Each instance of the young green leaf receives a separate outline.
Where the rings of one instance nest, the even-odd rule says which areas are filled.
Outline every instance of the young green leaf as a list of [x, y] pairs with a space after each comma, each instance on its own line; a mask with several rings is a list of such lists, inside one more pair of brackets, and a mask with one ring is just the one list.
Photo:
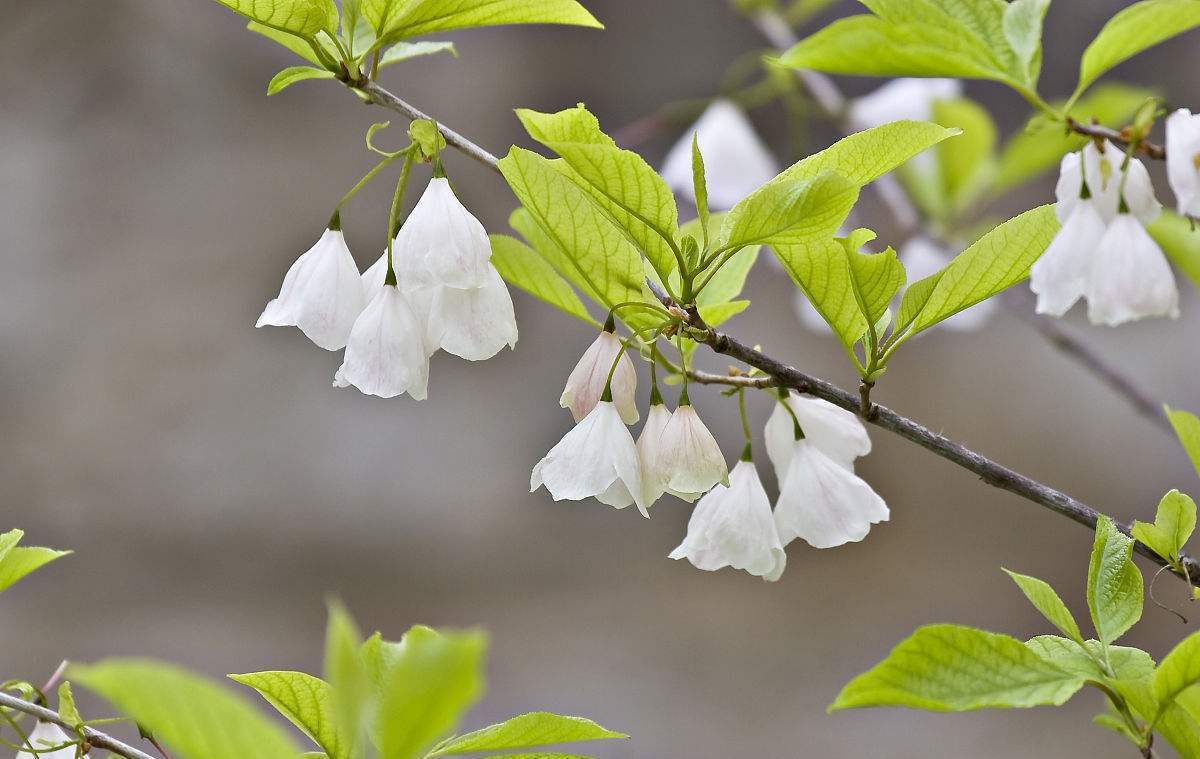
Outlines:
[[282, 70], [275, 75], [269, 83], [266, 95], [271, 96], [298, 82], [314, 79], [332, 79], [336, 77], [334, 73], [324, 69], [305, 66], [293, 66]]
[[1042, 37], [1043, 23], [1051, 0], [1011, 0], [1004, 10], [1002, 24], [1004, 35], [1009, 47], [1015, 55], [1017, 69], [1022, 75], [1021, 79], [1035, 86], [1039, 78], [1042, 61]]
[[1181, 705], [1192, 692], [1185, 692], [1173, 703], [1164, 705], [1161, 709], [1155, 694], [1152, 678], [1112, 681], [1111, 685], [1128, 703], [1137, 717], [1147, 724], [1154, 720], [1155, 732], [1167, 740], [1183, 759], [1200, 759], [1200, 723], [1195, 716]]
[[[1099, 664], [1103, 660], [1104, 648], [1099, 641], [1093, 639], [1082, 642], [1087, 652], [1077, 642], [1054, 635], [1041, 635], [1026, 641], [1026, 646], [1041, 658], [1067, 671], [1089, 679], [1096, 679], [1109, 676]], [[1117, 646], [1108, 646], [1108, 661], [1116, 678], [1136, 679], [1152, 676], [1155, 667], [1153, 659], [1145, 652], [1136, 648]]]
[[378, 731], [381, 759], [411, 759], [425, 754], [438, 739], [452, 731], [463, 715], [481, 696], [484, 688], [483, 661], [486, 648], [486, 636], [478, 631], [438, 633], [428, 628], [414, 627], [405, 635], [395, 663], [387, 673], [383, 690]]
[[588, 194], [543, 157], [514, 146], [499, 163], [500, 170], [545, 239], [543, 245], [523, 228], [517, 228], [543, 256], [548, 256], [544, 248], [555, 247], [554, 258], [547, 258], [562, 275], [607, 309], [620, 302], [642, 300], [643, 263], [637, 252], [604, 211], [597, 206]]
[[1076, 97], [1111, 68], [1133, 56], [1168, 39], [1200, 25], [1200, 4], [1192, 0], [1143, 0], [1123, 9], [1110, 19], [1086, 49], [1081, 60], [1080, 76], [1076, 91]]
[[540, 747], [554, 744], [626, 738], [627, 735], [609, 730], [588, 719], [560, 715], [544, 712], [535, 712], [517, 716], [503, 722], [458, 737], [434, 751], [430, 756], [437, 756]]
[[1006, 574], [1015, 582], [1025, 596], [1045, 618], [1072, 641], [1082, 644], [1083, 638], [1077, 623], [1069, 610], [1053, 588], [1047, 583], [1037, 578], [1016, 573], [1003, 569]]
[[938, 163], [942, 192], [952, 208], [966, 208], [995, 171], [995, 148], [997, 140], [997, 129], [988, 111], [974, 101], [964, 98], [936, 100], [933, 107], [934, 121], [947, 127], [955, 127], [961, 130], [961, 137], [940, 143], [937, 147]]
[[490, 236], [492, 246], [492, 261], [504, 280], [548, 304], [597, 328], [601, 326], [589, 313], [570, 284], [555, 271], [553, 267], [534, 250], [520, 241], [510, 236], [494, 234]]
[[1172, 211], [1166, 210], [1153, 222], [1147, 226], [1147, 230], [1173, 264], [1189, 278], [1195, 286], [1200, 287], [1200, 234], [1194, 228], [1192, 221]]
[[24, 536], [24, 532], [18, 529], [14, 529], [7, 532], [0, 534], [0, 562], [2, 562], [10, 550], [17, 545]]
[[1193, 414], [1186, 411], [1176, 410], [1166, 407], [1165, 411], [1182, 445], [1197, 471], [1200, 475], [1200, 418]]
[[229, 675], [230, 679], [254, 689], [286, 718], [317, 744], [330, 759], [347, 759], [350, 755], [350, 746], [339, 726], [334, 710], [332, 689], [329, 684], [320, 679], [302, 672], [280, 671], [266, 671], [254, 673]]
[[867, 330], [867, 324], [855, 295], [843, 245], [833, 238], [802, 245], [772, 246], [777, 258], [813, 307], [830, 326], [849, 354], [853, 356], [853, 348]]
[[64, 681], [58, 688], [58, 694], [59, 706], [58, 711], [61, 718], [70, 725], [75, 726], [81, 725], [84, 721], [77, 708], [71, 687], [69, 682]]
[[771, 180], [767, 186], [792, 183], [800, 179], [813, 178], [825, 172], [835, 173], [861, 187], [894, 170], [915, 156], [949, 138], [959, 135], [961, 130], [947, 128], [930, 122], [905, 120], [893, 122], [844, 137], [826, 149], [802, 159]]
[[[329, 683], [328, 695], [329, 712], [332, 717], [332, 730], [344, 737], [337, 744], [348, 750], [359, 737], [364, 721], [364, 713], [370, 692], [370, 683], [360, 652], [362, 637], [356, 624], [344, 607], [338, 601], [330, 601], [326, 633], [324, 663], [325, 680]], [[337, 759], [331, 753], [331, 759]]]
[[381, 39], [389, 41], [458, 29], [516, 24], [558, 24], [597, 28], [604, 28], [584, 7], [574, 0], [363, 0], [363, 12], [371, 22]]
[[[324, 65], [313, 49], [312, 45], [305, 39], [294, 34], [269, 27], [254, 21], [248, 21], [247, 29], [267, 38], [291, 51], [301, 58], [320, 68]], [[323, 46], [332, 57], [336, 58], [337, 54], [336, 48], [331, 46]], [[317, 38], [318, 45], [325, 41], [325, 37], [324, 36]]]
[[141, 659], [109, 659], [90, 666], [74, 665], [69, 670], [71, 680], [97, 693], [164, 743], [179, 759], [230, 759], [234, 757], [254, 757], [258, 759], [292, 759], [300, 752], [282, 728], [226, 689], [206, 679], [169, 664]]
[[1046, 205], [1026, 212], [1000, 225], [969, 247], [940, 272], [910, 287], [902, 300], [898, 329], [911, 325], [910, 337], [1020, 282], [1028, 276], [1030, 267], [1044, 252], [1059, 228], [1052, 206]]
[[[73, 552], [40, 547], [28, 547], [15, 545], [23, 533], [17, 529], [0, 537], [0, 592], [3, 592], [28, 575], [49, 563]], [[5, 550], [3, 538], [16, 536]]]
[[1083, 686], [1084, 678], [1045, 661], [1019, 641], [1007, 636], [955, 625], [933, 625], [920, 628], [909, 638], [897, 646], [883, 662], [851, 681], [843, 690], [828, 710], [881, 706], [898, 706], [941, 712], [960, 712], [986, 708], [1029, 707], [1048, 704], [1061, 705]]
[[339, 12], [333, 0], [218, 0], [216, 1], [237, 13], [265, 26], [303, 37], [312, 37], [322, 30], [334, 36], [338, 33]]
[[698, 143], [698, 133], [694, 133], [692, 143], [692, 167], [695, 202], [697, 208], [699, 225], [703, 234], [703, 245], [706, 250], [709, 245], [709, 226], [710, 212], [708, 204], [707, 183], [703, 156]]
[[552, 115], [519, 108], [516, 113], [531, 137], [557, 153], [571, 169], [566, 173], [588, 192], [647, 257], [661, 280], [677, 265], [672, 246], [677, 233], [678, 212], [673, 194], [662, 178], [637, 153], [619, 148], [600, 128], [596, 118], [581, 105]]
[[1132, 561], [1133, 540], [1118, 530], [1112, 520], [1102, 516], [1096, 526], [1096, 534], [1090, 561], [1087, 582], [1087, 603], [1099, 639], [1106, 644], [1113, 642], [1127, 631], [1141, 618], [1143, 602], [1143, 586], [1141, 574]]
[[739, 203], [728, 213], [723, 224], [719, 242], [723, 250], [761, 244], [782, 245], [799, 245], [831, 237], [848, 215], [858, 197], [858, 186], [838, 174], [825, 172], [811, 178], [799, 179], [793, 182], [771, 182]]
[[415, 58], [443, 53], [448, 53], [454, 57], [458, 57], [457, 50], [453, 42], [441, 41], [422, 41], [410, 43], [403, 42], [390, 46], [383, 54], [380, 59], [379, 66], [383, 68]]
[[[867, 324], [876, 325], [888, 312], [889, 304], [906, 282], [905, 271], [894, 250], [890, 247], [877, 254], [860, 252], [861, 246], [876, 236], [869, 230], [857, 230], [843, 244], [850, 275], [850, 280], [855, 298]], [[865, 235], [856, 234], [862, 232], [869, 233]]]
[[1142, 542], [1160, 556], [1174, 563], [1179, 561], [1181, 549], [1195, 530], [1197, 511], [1196, 504], [1190, 497], [1175, 490], [1170, 490], [1161, 500], [1158, 506], [1154, 523], [1135, 521], [1131, 531], [1134, 538]]
[[1193, 633], [1178, 644], [1164, 658], [1154, 674], [1154, 691], [1160, 707], [1173, 701], [1179, 693], [1200, 682], [1200, 633]]

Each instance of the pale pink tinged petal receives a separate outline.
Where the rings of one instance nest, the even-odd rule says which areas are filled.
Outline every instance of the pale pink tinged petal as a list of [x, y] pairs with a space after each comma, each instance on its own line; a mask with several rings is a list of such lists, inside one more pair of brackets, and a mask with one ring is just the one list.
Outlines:
[[1091, 200], [1083, 200], [1075, 204], [1071, 213], [1045, 252], [1032, 266], [1030, 276], [1030, 288], [1037, 296], [1036, 312], [1061, 317], [1085, 294], [1096, 249], [1105, 233], [1106, 225]]
[[754, 465], [743, 460], [735, 466], [730, 475], [728, 486], [718, 485], [701, 499], [693, 511], [684, 541], [669, 555], [673, 559], [687, 558], [698, 569], [713, 571], [727, 566], [742, 570], [770, 581], [779, 579], [786, 564], [786, 555], [772, 516], [770, 503]]
[[335, 376], [335, 387], [353, 385], [365, 394], [388, 398], [407, 393], [416, 400], [423, 400], [427, 395], [429, 361], [424, 351], [422, 330], [403, 295], [395, 287], [385, 286], [372, 300], [355, 323], [347, 346], [343, 363]]
[[691, 405], [682, 405], [675, 410], [663, 433], [661, 457], [655, 469], [665, 476], [667, 488], [671, 493], [695, 497], [710, 490], [716, 484], [728, 481], [728, 471], [726, 462], [717, 442]]
[[1176, 198], [1178, 211], [1182, 215], [1195, 217], [1200, 215], [1200, 167], [1197, 163], [1200, 158], [1200, 114], [1193, 114], [1185, 109], [1180, 109], [1171, 114], [1166, 121], [1166, 140], [1168, 181]]
[[636, 446], [640, 463], [644, 495], [643, 500], [648, 508], [667, 491], [666, 476], [660, 469], [663, 447], [663, 434], [672, 414], [663, 403], [658, 403], [650, 406], [645, 423], [637, 440]]
[[571, 410], [574, 419], [578, 422], [592, 411], [602, 396], [614, 359], [621, 355], [611, 385], [613, 399], [627, 425], [638, 421], [640, 415], [637, 409], [635, 392], [637, 380], [636, 369], [627, 354], [623, 352], [620, 339], [613, 333], [603, 331], [585, 352], [569, 377], [560, 400], [560, 406]]
[[785, 545], [798, 536], [816, 548], [828, 548], [862, 540], [869, 532], [871, 525], [889, 519], [889, 511], [885, 503], [866, 482], [835, 462], [806, 439], [797, 442], [775, 512], [775, 518], [780, 538]]
[[470, 361], [486, 360], [497, 354], [504, 346], [515, 347], [517, 340], [517, 328], [512, 300], [507, 288], [497, 271], [489, 264], [490, 273], [489, 282], [482, 287], [468, 290], [446, 287], [437, 288], [428, 323], [427, 338], [430, 344], [438, 346], [449, 353]]
[[704, 158], [709, 205], [712, 210], [727, 210], [779, 173], [778, 163], [754, 130], [753, 126], [740, 107], [728, 100], [718, 99], [712, 103], [693, 127], [684, 134], [668, 153], [661, 172], [668, 186], [676, 192], [695, 202], [692, 168], [692, 140], [695, 135]]
[[1094, 324], [1113, 326], [1148, 317], [1177, 317], [1179, 295], [1173, 273], [1161, 249], [1132, 214], [1127, 213], [1119, 215], [1109, 227], [1097, 248], [1090, 274], [1087, 291], [1089, 320]]

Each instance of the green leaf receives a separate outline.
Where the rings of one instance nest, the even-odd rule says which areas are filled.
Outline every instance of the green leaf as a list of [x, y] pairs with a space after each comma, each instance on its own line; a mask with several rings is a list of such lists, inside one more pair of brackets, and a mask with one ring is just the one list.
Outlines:
[[1200, 682], [1200, 633], [1192, 633], [1173, 648], [1162, 661], [1154, 674], [1154, 692], [1160, 706], [1170, 703], [1183, 691]]
[[1143, 600], [1143, 586], [1141, 574], [1132, 561], [1133, 540], [1118, 530], [1112, 520], [1102, 516], [1097, 523], [1096, 534], [1089, 566], [1087, 586], [1087, 601], [1098, 638], [1105, 644], [1111, 643], [1125, 633], [1141, 618]]
[[[358, 57], [369, 48], [374, 39], [374, 32], [362, 14], [362, 5], [361, 0], [342, 0], [341, 7], [341, 24], [340, 35], [351, 57]], [[366, 44], [360, 45], [360, 40]]]
[[1085, 50], [1081, 62], [1079, 82], [1076, 89], [1077, 96], [1111, 68], [1133, 56], [1170, 38], [1200, 25], [1200, 4], [1193, 0], [1144, 0], [1125, 8], [1112, 17]]
[[710, 212], [708, 204], [708, 198], [705, 166], [703, 156], [698, 143], [698, 133], [694, 133], [692, 143], [692, 160], [693, 186], [699, 224], [703, 234], [703, 246], [706, 250], [709, 245], [709, 228]]
[[304, 37], [313, 37], [320, 31], [325, 31], [331, 35], [337, 34], [339, 17], [338, 10], [333, 0], [216, 0], [221, 4], [241, 15], [265, 26]]
[[1051, 0], [1011, 0], [1004, 10], [1002, 25], [1006, 41], [1016, 57], [1016, 63], [1024, 81], [1036, 84], [1039, 78], [1042, 61], [1042, 37], [1043, 23]]
[[677, 263], [671, 246], [677, 233], [678, 212], [673, 194], [662, 178], [638, 154], [617, 147], [610, 137], [602, 132], [595, 117], [581, 105], [574, 108], [550, 114], [519, 108], [516, 113], [532, 138], [557, 153], [572, 170], [566, 173], [586, 190], [647, 257], [660, 278], [666, 278]]
[[[527, 212], [527, 217], [513, 217], [514, 226], [565, 278], [607, 310], [619, 302], [642, 300], [643, 269], [641, 258], [625, 236], [584, 190], [555, 168], [550, 160], [514, 146], [507, 156], [499, 161], [499, 168]], [[535, 233], [525, 221], [533, 221], [539, 231]]]
[[905, 328], [911, 319], [911, 335], [922, 331], [1028, 278], [1030, 268], [1046, 249], [1059, 228], [1052, 205], [1046, 205], [1026, 212], [998, 226], [969, 247], [940, 272], [910, 287], [902, 301], [898, 328]]
[[322, 680], [302, 672], [280, 671], [266, 671], [254, 673], [229, 675], [230, 679], [256, 690], [286, 718], [316, 743], [332, 759], [344, 759], [350, 756], [350, 746], [339, 727], [333, 707], [333, 696], [331, 686]]
[[141, 659], [109, 659], [90, 666], [72, 666], [69, 671], [71, 679], [98, 694], [117, 707], [119, 711], [152, 733], [180, 759], [230, 759], [234, 757], [253, 757], [257, 759], [294, 759], [299, 750], [280, 727], [226, 689], [206, 679], [169, 664]]
[[852, 354], [853, 347], [868, 329], [852, 285], [844, 247], [838, 240], [828, 239], [804, 245], [774, 246], [777, 258], [813, 307], [830, 326], [846, 350]]
[[403, 42], [390, 46], [381, 56], [379, 66], [383, 68], [415, 58], [443, 53], [448, 53], [457, 59], [458, 55], [457, 50], [453, 42], [443, 41], [424, 41], [411, 43]]
[[307, 40], [294, 34], [269, 27], [254, 21], [249, 21], [246, 28], [273, 41], [291, 51], [303, 59], [317, 66], [324, 66]]
[[[1087, 137], [1066, 130], [1063, 124], [1039, 114], [1032, 117], [1029, 122], [1006, 143], [1001, 153], [992, 185], [992, 192], [997, 195], [1058, 166], [1060, 160], [1065, 154], [1081, 149], [1086, 143]], [[1124, 124], [1147, 100], [1156, 94], [1153, 90], [1116, 83], [1104, 83], [1096, 87], [1072, 106], [1069, 115], [1081, 123], [1096, 121], [1103, 124]], [[1056, 103], [1055, 107], [1064, 108], [1066, 103]], [[1200, 267], [1200, 250], [1196, 260]]]
[[1183, 759], [1200, 759], [1200, 721], [1188, 710], [1181, 706], [1194, 691], [1184, 692], [1175, 703], [1166, 705], [1161, 711], [1155, 694], [1152, 677], [1136, 680], [1118, 680], [1111, 684], [1126, 700], [1140, 719], [1148, 724], [1157, 717], [1155, 732], [1167, 740]]
[[293, 66], [284, 69], [276, 74], [269, 83], [267, 91], [268, 96], [274, 95], [292, 85], [302, 81], [314, 79], [322, 79], [326, 80], [336, 78], [334, 73], [324, 69], [305, 66]]
[[345, 737], [339, 744], [347, 750], [359, 739], [366, 718], [365, 714], [370, 693], [369, 677], [360, 654], [362, 637], [355, 622], [340, 602], [330, 600], [325, 642], [324, 665], [325, 678], [328, 683], [330, 708], [333, 719], [333, 729]]
[[21, 530], [13, 530], [0, 536], [0, 594], [28, 575], [55, 560], [73, 552], [68, 550], [57, 550], [41, 547], [26, 547], [16, 545], [23, 535]]
[[1017, 585], [1026, 597], [1045, 618], [1072, 641], [1082, 644], [1083, 638], [1077, 623], [1069, 610], [1053, 588], [1047, 583], [1037, 578], [1002, 569]]
[[439, 739], [452, 731], [463, 715], [481, 696], [484, 688], [483, 663], [486, 647], [486, 636], [479, 631], [438, 633], [427, 628], [415, 627], [405, 635], [395, 663], [386, 676], [380, 712], [379, 741], [381, 759], [410, 759], [422, 755]]
[[434, 752], [431, 756], [436, 756], [548, 746], [553, 744], [624, 738], [628, 735], [608, 730], [588, 719], [560, 715], [544, 712], [534, 712], [517, 716], [503, 722], [457, 737]]
[[69, 682], [64, 681], [58, 688], [58, 712], [61, 718], [67, 723], [72, 726], [78, 726], [84, 722], [77, 708], [71, 687]]
[[1147, 230], [1172, 262], [1178, 268], [1192, 281], [1195, 286], [1200, 287], [1200, 232], [1193, 228], [1192, 221], [1172, 211], [1163, 211], [1155, 221], [1148, 225]]
[[897, 646], [883, 662], [852, 681], [843, 689], [829, 710], [879, 706], [899, 706], [939, 712], [959, 712], [986, 708], [1029, 707], [1046, 704], [1061, 705], [1083, 686], [1084, 679], [1043, 660], [1018, 640], [1007, 636], [955, 625], [933, 625], [920, 628], [909, 638]]
[[[1083, 643], [1087, 650], [1081, 649], [1080, 644], [1066, 638], [1050, 635], [1044, 635], [1033, 638], [1026, 642], [1026, 646], [1041, 658], [1067, 671], [1085, 678], [1096, 679], [1108, 676], [1098, 663], [1103, 660], [1103, 646], [1098, 640], [1089, 640]], [[1154, 673], [1154, 661], [1147, 653], [1139, 649], [1119, 646], [1110, 646], [1107, 651], [1114, 676], [1124, 679], [1134, 679], [1148, 677]]]
[[593, 319], [571, 285], [543, 258], [534, 250], [520, 241], [510, 236], [494, 234], [490, 236], [492, 246], [492, 261], [504, 280], [533, 296], [599, 329], [601, 324]]
[[604, 28], [584, 7], [574, 0], [363, 0], [363, 10], [380, 37], [389, 41], [458, 29], [515, 24], [559, 24], [598, 28]]
[[831, 236], [847, 217], [858, 197], [858, 187], [840, 175], [826, 171], [814, 177], [788, 182], [772, 181], [737, 204], [727, 215], [722, 227], [720, 244], [723, 249], [733, 249], [756, 244], [797, 245]]
[[[748, 275], [757, 260], [761, 246], [748, 246], [729, 258], [724, 264], [711, 278], [697, 297], [697, 303], [700, 308], [728, 303], [738, 297], [742, 292]], [[708, 228], [708, 235], [714, 238], [718, 235], [726, 214], [719, 213], [709, 217]], [[682, 226], [681, 234], [695, 236], [703, 234], [699, 219], [695, 219]]]
[[1181, 444], [1191, 460], [1198, 474], [1200, 474], [1200, 418], [1186, 411], [1176, 410], [1166, 406], [1165, 410]]
[[870, 233], [866, 239], [852, 235], [845, 243], [845, 254], [849, 269], [851, 285], [858, 305], [868, 324], [875, 325], [888, 313], [890, 303], [906, 282], [905, 270], [899, 261], [895, 251], [890, 247], [877, 254], [859, 252], [861, 245], [875, 237], [875, 233], [868, 230], [856, 230]]
[[[698, 306], [698, 310], [705, 323], [713, 327], [720, 326], [730, 319], [746, 310], [750, 304], [750, 300], [737, 300], [729, 302]], [[685, 342], [685, 351], [688, 346]]]
[[1181, 550], [1196, 528], [1196, 504], [1190, 497], [1175, 490], [1170, 490], [1161, 500], [1158, 506], [1154, 523], [1135, 521], [1131, 531], [1134, 538], [1140, 541], [1169, 562], [1178, 563]]
[[964, 98], [936, 100], [933, 106], [934, 121], [947, 127], [956, 127], [962, 131], [959, 138], [942, 142], [937, 146], [938, 162], [942, 191], [953, 208], [964, 208], [973, 200], [995, 170], [995, 149], [997, 141], [997, 129], [988, 111], [974, 101]]
[[379, 632], [375, 632], [372, 636], [365, 641], [360, 648], [360, 657], [367, 675], [368, 680], [377, 693], [382, 693], [387, 675], [398, 659], [401, 649], [400, 643], [384, 640]]

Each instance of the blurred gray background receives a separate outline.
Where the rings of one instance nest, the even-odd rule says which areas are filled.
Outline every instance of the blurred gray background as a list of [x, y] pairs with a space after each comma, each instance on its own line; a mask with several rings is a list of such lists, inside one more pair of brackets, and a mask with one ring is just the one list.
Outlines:
[[[517, 295], [520, 346], [480, 365], [438, 356], [428, 402], [385, 401], [329, 388], [338, 357], [315, 348], [296, 330], [252, 328], [292, 260], [317, 238], [335, 200], [371, 165], [361, 134], [388, 113], [364, 107], [332, 82], [304, 83], [268, 101], [265, 82], [292, 59], [207, 0], [46, 0], [7, 4], [0, 40], [0, 205], [5, 210], [0, 265], [0, 528], [24, 527], [29, 541], [78, 551], [5, 595], [0, 606], [0, 673], [42, 681], [63, 657], [84, 661], [121, 653], [161, 656], [214, 675], [279, 667], [319, 672], [325, 594], [342, 596], [364, 626], [396, 637], [412, 623], [486, 627], [493, 637], [489, 695], [468, 726], [539, 707], [587, 715], [633, 735], [632, 742], [596, 749], [602, 757], [1129, 756], [1126, 745], [1088, 722], [1102, 702], [1086, 693], [1064, 710], [943, 716], [887, 710], [824, 715], [838, 689], [921, 623], [950, 620], [1027, 636], [1047, 630], [999, 567], [1046, 577], [1086, 619], [1081, 597], [1091, 534], [880, 430], [860, 471], [890, 503], [893, 516], [863, 543], [821, 553], [793, 544], [784, 580], [770, 585], [738, 572], [705, 573], [665, 557], [682, 537], [689, 508], [668, 498], [647, 519], [592, 503], [557, 503], [527, 490], [529, 468], [571, 423], [556, 403], [564, 378], [592, 335], [541, 304]], [[1166, 488], [1200, 489], [1177, 444], [1012, 316], [1002, 313], [982, 333], [937, 333], [903, 350], [875, 397], [1003, 462], [1121, 517], [1149, 519]], [[612, 130], [674, 99], [710, 96], [729, 61], [763, 42], [720, 0], [590, 0], [607, 32], [529, 27], [454, 33], [462, 57], [427, 59], [386, 71], [383, 83], [498, 153], [523, 138], [511, 107], [562, 108], [584, 100]], [[1200, 310], [1187, 282], [1183, 318], [1103, 331], [1070, 319], [1084, 339], [1166, 402], [1200, 411], [1193, 347]], [[855, 380], [835, 342], [796, 325], [787, 278], [762, 260], [747, 289], [757, 304], [728, 329], [816, 374], [849, 385]], [[1064, 95], [1074, 83], [1078, 53], [1121, 1], [1056, 0], [1050, 11], [1043, 94]], [[1196, 106], [1197, 36], [1170, 42], [1118, 70], [1126, 81], [1161, 84], [1174, 101]], [[492, 231], [503, 231], [515, 201], [498, 178], [455, 154], [447, 162], [462, 197]], [[349, 242], [364, 267], [383, 245], [388, 187], [380, 184], [345, 212]], [[1160, 656], [1191, 628], [1151, 607], [1130, 638]], [[740, 445], [734, 405], [711, 391], [694, 398], [732, 457]], [[1027, 108], [1000, 85], [970, 84], [1011, 131]], [[755, 117], [782, 155], [788, 143], [779, 111], [768, 107]], [[1000, 209], [1014, 212], [1049, 200], [1050, 183]], [[676, 136], [667, 134], [643, 147], [656, 163]], [[1158, 595], [1184, 606], [1182, 586], [1166, 580]], [[863, 222], [887, 234], [868, 192]], [[845, 79], [848, 92], [866, 92], [876, 81]], [[752, 409], [760, 426], [770, 407], [760, 398]]]

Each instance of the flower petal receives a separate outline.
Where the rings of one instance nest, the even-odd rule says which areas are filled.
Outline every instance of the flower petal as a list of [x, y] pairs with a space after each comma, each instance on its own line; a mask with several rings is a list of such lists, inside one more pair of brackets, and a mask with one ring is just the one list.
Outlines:
[[1087, 291], [1089, 320], [1094, 324], [1113, 326], [1148, 317], [1164, 317], [1177, 318], [1179, 296], [1173, 273], [1161, 249], [1132, 214], [1120, 214], [1109, 226], [1096, 251], [1090, 274]]
[[816, 548], [828, 548], [862, 540], [869, 532], [871, 525], [889, 519], [889, 511], [885, 503], [867, 483], [824, 454], [808, 439], [797, 441], [775, 512], [775, 518], [781, 540], [785, 545], [798, 536]]
[[637, 379], [636, 369], [622, 347], [620, 340], [614, 333], [603, 331], [585, 352], [569, 376], [560, 400], [560, 406], [571, 410], [574, 419], [578, 422], [588, 415], [600, 400], [614, 360], [621, 354], [611, 384], [613, 398], [626, 424], [636, 423], [640, 416], [637, 408], [635, 394]]
[[1193, 114], [1185, 109], [1179, 109], [1166, 119], [1166, 141], [1168, 181], [1176, 197], [1179, 214], [1189, 216], [1200, 216], [1200, 167], [1196, 164], [1200, 156], [1200, 114]]
[[517, 328], [512, 300], [505, 283], [493, 266], [489, 263], [490, 274], [488, 283], [481, 288], [465, 289], [438, 287], [434, 296], [427, 328], [427, 342], [461, 358], [471, 361], [485, 360], [494, 356], [507, 344], [510, 348], [515, 347], [517, 340]]
[[1069, 216], [1045, 252], [1032, 266], [1030, 277], [1030, 288], [1038, 296], [1036, 312], [1061, 317], [1086, 293], [1093, 255], [1105, 232], [1105, 224], [1091, 199], [1075, 203]]
[[344, 387], [352, 384], [365, 394], [391, 398], [407, 392], [417, 401], [427, 397], [429, 363], [424, 350], [422, 329], [404, 296], [393, 286], [385, 286], [372, 300], [355, 323], [347, 345], [343, 363], [335, 376], [335, 386]]

